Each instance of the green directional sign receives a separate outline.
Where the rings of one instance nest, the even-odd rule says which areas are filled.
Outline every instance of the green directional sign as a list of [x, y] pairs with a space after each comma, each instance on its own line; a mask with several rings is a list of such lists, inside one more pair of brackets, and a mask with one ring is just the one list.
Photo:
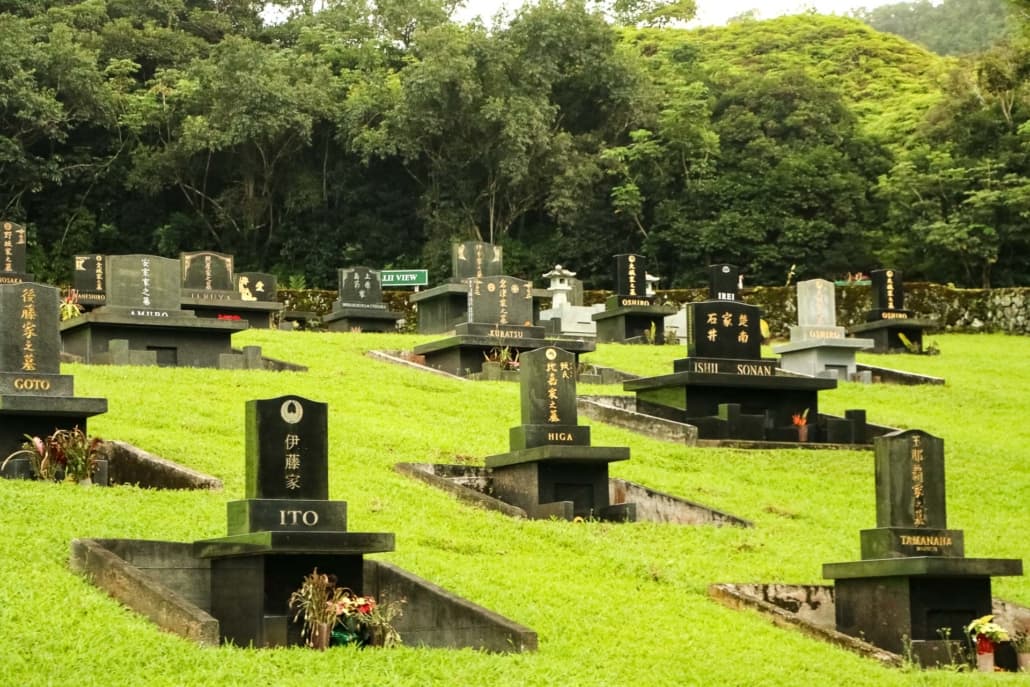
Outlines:
[[410, 286], [424, 286], [428, 285], [428, 269], [407, 269], [405, 270], [384, 270], [380, 271], [380, 281], [383, 288], [389, 287]]

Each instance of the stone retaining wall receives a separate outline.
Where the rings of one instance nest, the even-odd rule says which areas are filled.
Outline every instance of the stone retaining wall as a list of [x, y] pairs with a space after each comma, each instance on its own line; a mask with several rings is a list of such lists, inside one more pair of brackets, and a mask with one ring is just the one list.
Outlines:
[[[963, 289], [932, 283], [914, 282], [905, 284], [905, 304], [917, 317], [937, 319], [945, 331], [968, 332], [1003, 332], [1013, 334], [1030, 334], [1030, 288], [1018, 287], [991, 289]], [[797, 322], [795, 287], [772, 286], [745, 288], [742, 293], [744, 301], [761, 307], [774, 336], [787, 337], [789, 327]], [[871, 307], [870, 287], [864, 285], [836, 286], [837, 323], [843, 327], [864, 322], [864, 311]], [[280, 289], [277, 298], [290, 309], [309, 310], [321, 315], [330, 312], [336, 292], [323, 290], [295, 291]], [[390, 310], [403, 312], [412, 331], [417, 317], [408, 301], [411, 290], [383, 292], [384, 301]], [[704, 300], [708, 288], [658, 290], [658, 300], [680, 305]], [[603, 303], [610, 293], [606, 291], [585, 291], [584, 304]]]

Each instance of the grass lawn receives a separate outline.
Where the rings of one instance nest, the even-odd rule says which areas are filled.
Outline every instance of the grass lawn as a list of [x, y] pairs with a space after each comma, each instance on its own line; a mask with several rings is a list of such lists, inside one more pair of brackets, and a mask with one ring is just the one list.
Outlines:
[[[759, 451], [698, 449], [662, 443], [594, 422], [593, 445], [630, 446], [631, 460], [611, 465], [613, 474], [747, 518], [754, 529], [515, 520], [467, 505], [391, 469], [396, 462], [476, 462], [507, 449], [508, 429], [519, 423], [518, 388], [513, 384], [450, 380], [367, 358], [366, 350], [407, 348], [434, 337], [266, 331], [241, 332], [234, 345], [259, 344], [268, 356], [309, 365], [307, 373], [66, 365], [78, 395], [108, 397], [109, 412], [91, 421], [90, 433], [127, 442], [224, 479], [225, 492], [150, 491], [124, 486], [106, 489], [0, 480], [0, 590], [0, 685], [209, 685], [213, 686], [344, 685], [919, 685], [1024, 684], [1025, 676], [898, 671], [773, 625], [755, 613], [731, 611], [707, 599], [706, 588], [712, 582], [821, 583], [821, 563], [858, 559], [859, 529], [875, 526], [873, 452], [814, 450]], [[161, 631], [67, 569], [70, 540], [80, 536], [191, 541], [225, 534], [227, 500], [243, 498], [243, 402], [294, 393], [329, 404], [330, 498], [347, 501], [352, 530], [396, 532], [397, 551], [378, 556], [538, 631], [540, 651], [517, 656], [405, 647], [394, 650], [263, 650], [200, 647]], [[860, 356], [863, 361], [944, 377], [946, 386], [843, 385], [820, 398], [825, 413], [865, 407], [870, 422], [924, 430], [945, 438], [949, 527], [965, 530], [967, 556], [1026, 558], [1030, 542], [1027, 395], [1030, 384], [1030, 338], [999, 335], [940, 335], [940, 357]], [[667, 373], [685, 348], [602, 345], [585, 360], [648, 375]], [[994, 594], [1030, 606], [1030, 581], [1024, 578], [996, 579]], [[621, 393], [620, 386], [582, 386], [582, 393]]]

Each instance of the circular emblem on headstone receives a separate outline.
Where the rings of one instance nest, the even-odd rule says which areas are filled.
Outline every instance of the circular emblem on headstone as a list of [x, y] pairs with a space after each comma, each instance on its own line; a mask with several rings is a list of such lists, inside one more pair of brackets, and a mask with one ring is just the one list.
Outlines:
[[303, 406], [295, 400], [288, 400], [281, 405], [281, 416], [284, 421], [289, 424], [296, 424], [303, 418]]
[[496, 289], [496, 284], [491, 282], [487, 284], [487, 290], [490, 292], [494, 292]]
[[635, 263], [636, 259], [636, 256], [634, 255], [629, 255], [628, 258], [628, 262], [631, 263]]
[[725, 274], [730, 272], [730, 268], [728, 265], [724, 265], [721, 267], [721, 271]]
[[549, 360], [555, 360], [557, 356], [557, 351], [553, 348], [548, 348], [545, 353], [545, 357]]
[[519, 288], [518, 285], [513, 284], [511, 287], [511, 292], [513, 293], [517, 293], [519, 292]]

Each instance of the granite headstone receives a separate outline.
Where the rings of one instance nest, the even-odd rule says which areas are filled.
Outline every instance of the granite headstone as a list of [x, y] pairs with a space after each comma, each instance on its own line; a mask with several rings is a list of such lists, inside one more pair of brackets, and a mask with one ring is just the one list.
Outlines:
[[238, 298], [243, 301], [252, 302], [277, 302], [277, 278], [273, 274], [257, 272], [236, 273], [236, 290]]
[[578, 417], [576, 387], [576, 358], [574, 354], [557, 347], [550, 346], [524, 352], [520, 357], [520, 376], [521, 426], [512, 428], [510, 434], [510, 445], [513, 450], [549, 444], [586, 446], [590, 444], [590, 427], [578, 425]]
[[181, 312], [181, 282], [179, 272], [180, 260], [140, 254], [129, 255], [112, 255], [107, 257], [108, 272], [107, 287], [107, 308], [127, 309], [130, 316], [166, 317]]
[[470, 278], [479, 278], [491, 276], [499, 276], [503, 274], [503, 252], [501, 247], [489, 243], [472, 241], [454, 244], [452, 251], [452, 279], [463, 282]]
[[738, 300], [739, 293], [740, 271], [738, 267], [730, 264], [709, 265], [709, 296], [711, 300], [734, 301]]
[[9, 283], [18, 283], [31, 280], [31, 275], [26, 273], [26, 250], [27, 244], [25, 227], [9, 221], [0, 222], [0, 238], [3, 250], [0, 262], [0, 284]]
[[233, 256], [210, 251], [182, 252], [180, 259], [182, 270], [182, 289], [190, 296], [196, 297], [215, 292], [232, 292], [234, 288], [233, 267]]

